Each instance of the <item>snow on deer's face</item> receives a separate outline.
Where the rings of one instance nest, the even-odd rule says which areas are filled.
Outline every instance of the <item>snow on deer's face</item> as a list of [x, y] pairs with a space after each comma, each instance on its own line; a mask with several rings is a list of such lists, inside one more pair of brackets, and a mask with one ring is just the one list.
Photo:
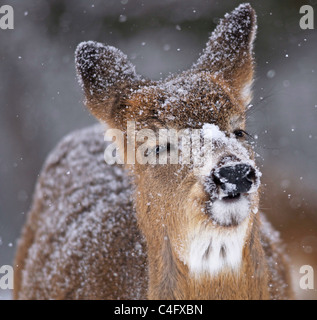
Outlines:
[[[243, 137], [245, 125], [245, 109], [251, 98], [251, 89], [253, 78], [253, 62], [252, 49], [256, 26], [254, 10], [247, 4], [243, 4], [222, 19], [210, 38], [204, 51], [196, 63], [189, 70], [161, 81], [156, 82], [145, 80], [135, 72], [135, 68], [118, 49], [90, 41], [80, 44], [76, 51], [76, 64], [79, 78], [85, 92], [87, 108], [99, 119], [108, 123], [110, 127], [122, 130], [125, 138], [131, 144], [131, 138], [128, 134], [127, 125], [131, 121], [137, 133], [142, 130], [153, 133], [154, 139], [134, 139], [136, 152], [126, 147], [126, 143], [118, 143], [124, 160], [134, 158], [133, 164], [127, 165], [135, 178], [136, 186], [136, 206], [139, 224], [149, 244], [164, 239], [174, 244], [173, 248], [194, 273], [207, 272], [214, 273], [225, 266], [235, 270], [241, 259], [244, 236], [252, 210], [257, 207], [257, 192], [260, 174], [256, 168], [253, 158], [253, 154]], [[201, 152], [196, 148], [202, 137], [210, 142], [204, 146], [204, 161], [198, 164], [194, 161]], [[145, 163], [139, 160], [140, 152], [159, 161], [162, 156], [167, 163]], [[174, 139], [179, 134], [184, 140]], [[147, 148], [141, 148], [147, 140]], [[190, 143], [190, 154], [186, 147]], [[175, 157], [175, 151], [180, 151], [179, 155]], [[200, 133], [197, 139], [197, 129]], [[161, 134], [162, 140], [157, 139]], [[170, 138], [164, 139], [164, 135]]]
[[[132, 169], [138, 178], [137, 184], [141, 190], [148, 190], [145, 194], [141, 191], [139, 198], [141, 202], [147, 203], [150, 208], [156, 206], [158, 211], [168, 212], [166, 199], [172, 195], [172, 199], [178, 199], [181, 204], [183, 195], [187, 200], [195, 189], [193, 202], [198, 200], [202, 203], [198, 209], [202, 212], [203, 219], [211, 219], [215, 223], [222, 226], [228, 226], [237, 225], [245, 219], [250, 211], [252, 196], [259, 186], [259, 174], [252, 159], [253, 155], [244, 138], [245, 118], [245, 106], [233, 95], [226, 91], [210, 72], [192, 70], [169, 80], [158, 84], [146, 86], [136, 91], [126, 103], [125, 113], [135, 119], [137, 132], [146, 129], [152, 130], [156, 138], [149, 143], [147, 152], [152, 154], [155, 160], [153, 164], [138, 163], [137, 159]], [[208, 156], [202, 157], [202, 163], [197, 162], [196, 143], [205, 145], [197, 147]], [[136, 145], [137, 149], [145, 143], [143, 138]], [[180, 186], [192, 187], [180, 193]], [[188, 137], [188, 149], [183, 145]], [[173, 210], [176, 208], [171, 199]], [[183, 211], [179, 207], [178, 212]], [[204, 135], [208, 133], [205, 140]]]

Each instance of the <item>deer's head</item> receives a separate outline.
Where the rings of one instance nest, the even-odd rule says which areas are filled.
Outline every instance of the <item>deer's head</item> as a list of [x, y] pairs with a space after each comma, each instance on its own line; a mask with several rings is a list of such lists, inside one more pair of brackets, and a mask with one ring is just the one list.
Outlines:
[[[109, 127], [118, 129], [124, 132], [124, 141], [118, 142], [122, 158], [136, 160], [128, 166], [135, 179], [136, 187], [136, 205], [138, 222], [146, 238], [149, 247], [167, 248], [196, 275], [205, 272], [216, 273], [222, 268], [236, 269], [240, 264], [243, 242], [258, 206], [259, 173], [254, 162], [253, 152], [247, 142], [245, 130], [245, 116], [246, 108], [250, 101], [254, 65], [252, 48], [256, 29], [256, 16], [249, 4], [243, 4], [222, 19], [211, 36], [204, 51], [192, 68], [182, 73], [160, 81], [149, 81], [137, 74], [134, 67], [123, 53], [115, 48], [91, 41], [80, 44], [76, 51], [76, 64], [79, 77], [85, 93], [87, 107], [98, 119], [107, 123]], [[205, 156], [203, 163], [195, 164], [193, 160], [198, 154], [192, 150], [201, 142], [209, 139], [210, 144], [204, 146], [203, 152]], [[148, 140], [128, 138], [127, 123], [132, 123], [137, 133], [144, 128]], [[157, 163], [139, 163], [138, 152], [147, 157], [152, 157]], [[179, 151], [177, 161], [171, 164], [171, 153]], [[135, 155], [130, 153], [127, 143], [135, 147], [136, 151]], [[163, 138], [169, 135], [175, 137], [176, 134], [182, 135], [182, 139]], [[146, 140], [148, 145], [145, 149], [140, 148]], [[156, 138], [148, 139], [153, 132]], [[160, 158], [168, 161], [159, 164]], [[192, 137], [200, 130], [200, 136]], [[189, 145], [190, 153], [184, 151]], [[158, 141], [159, 134], [163, 139]]]

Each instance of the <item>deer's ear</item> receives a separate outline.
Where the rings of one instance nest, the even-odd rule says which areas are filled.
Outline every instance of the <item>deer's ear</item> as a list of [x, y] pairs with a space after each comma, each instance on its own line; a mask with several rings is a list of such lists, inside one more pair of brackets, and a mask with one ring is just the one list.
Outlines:
[[133, 87], [137, 86], [141, 78], [135, 71], [135, 67], [128, 60], [126, 56], [120, 50], [110, 46], [106, 46], [100, 43], [92, 41], [79, 43], [75, 53], [75, 62], [79, 81], [83, 88], [85, 94], [87, 107], [94, 116], [100, 120], [112, 123], [112, 121], [119, 110], [121, 101], [127, 98]]
[[221, 20], [209, 39], [206, 48], [198, 60], [194, 67], [199, 69], [213, 72], [216, 77], [221, 78], [228, 84], [229, 88], [234, 89], [243, 101], [248, 104], [251, 99], [251, 89], [253, 78], [253, 44], [257, 27], [256, 22], [256, 16], [255, 12], [249, 4], [242, 4], [230, 13], [225, 15]]

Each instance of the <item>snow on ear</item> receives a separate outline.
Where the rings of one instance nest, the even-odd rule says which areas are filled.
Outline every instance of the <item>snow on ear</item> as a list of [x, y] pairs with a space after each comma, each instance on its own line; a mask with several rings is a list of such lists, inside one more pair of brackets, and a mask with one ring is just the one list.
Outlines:
[[256, 15], [250, 4], [240, 4], [237, 8], [230, 13], [227, 13], [221, 20], [209, 39], [207, 46], [198, 60], [194, 67], [199, 69], [213, 72], [214, 76], [223, 80], [227, 83], [229, 87], [235, 90], [240, 96], [244, 103], [248, 103], [251, 98], [251, 90], [253, 78], [253, 44], [257, 27], [256, 20]]
[[79, 43], [75, 53], [75, 62], [79, 81], [85, 93], [86, 99], [86, 104], [92, 114], [101, 120], [110, 121], [112, 116], [115, 112], [114, 108], [120, 104], [121, 99], [126, 98], [131, 89], [140, 78], [135, 71], [135, 67], [128, 61], [127, 56], [123, 54], [120, 50], [111, 46], [106, 46], [100, 43], [92, 41]]

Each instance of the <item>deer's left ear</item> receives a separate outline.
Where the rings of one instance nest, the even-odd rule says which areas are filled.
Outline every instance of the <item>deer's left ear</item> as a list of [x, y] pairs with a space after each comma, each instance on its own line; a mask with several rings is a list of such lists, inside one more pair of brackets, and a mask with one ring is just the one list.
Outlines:
[[111, 46], [107, 46], [94, 41], [90, 41], [80, 43], [77, 48], [75, 54], [75, 60], [78, 77], [84, 91], [86, 99], [86, 105], [92, 114], [99, 120], [106, 121], [109, 125], [113, 125], [117, 126], [122, 119], [121, 115], [125, 107], [121, 102], [129, 97], [134, 88], [138, 88], [142, 82], [142, 78], [135, 72], [135, 68], [123, 53], [119, 50]]
[[225, 15], [221, 20], [209, 39], [206, 48], [194, 66], [200, 70], [211, 71], [216, 78], [221, 79], [227, 84], [230, 89], [234, 91], [245, 104], [249, 103], [251, 99], [251, 90], [253, 79], [254, 68], [253, 49], [253, 44], [257, 27], [256, 22], [256, 15], [250, 4], [242, 4], [230, 13]]

